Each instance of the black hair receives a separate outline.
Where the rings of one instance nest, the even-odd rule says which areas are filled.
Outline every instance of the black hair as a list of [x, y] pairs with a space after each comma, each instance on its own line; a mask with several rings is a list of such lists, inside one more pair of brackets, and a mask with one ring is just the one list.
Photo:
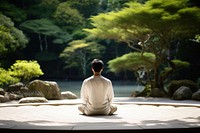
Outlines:
[[94, 59], [91, 63], [91, 65], [94, 71], [96, 72], [100, 72], [102, 69], [104, 65], [103, 61], [99, 59]]

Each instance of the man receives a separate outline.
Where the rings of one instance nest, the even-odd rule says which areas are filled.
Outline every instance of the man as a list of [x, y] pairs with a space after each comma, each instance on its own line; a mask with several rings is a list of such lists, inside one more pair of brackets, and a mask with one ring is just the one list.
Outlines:
[[103, 61], [102, 61], [98, 59], [94, 59], [91, 64], [92, 66], [93, 76], [90, 77], [84, 80], [81, 89], [81, 98], [83, 102], [83, 105], [78, 107], [79, 111], [86, 115], [110, 115], [117, 111], [117, 107], [112, 105], [111, 104], [114, 97], [113, 87], [112, 86], [112, 82], [108, 79], [102, 76], [101, 73], [103, 70], [103, 65], [104, 65]]

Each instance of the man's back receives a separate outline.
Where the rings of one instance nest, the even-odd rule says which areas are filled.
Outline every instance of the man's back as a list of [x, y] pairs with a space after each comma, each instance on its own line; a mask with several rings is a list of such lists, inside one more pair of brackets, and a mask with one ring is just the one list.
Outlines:
[[91, 76], [83, 82], [81, 90], [81, 97], [84, 103], [87, 107], [86, 112], [90, 114], [91, 113], [97, 113], [101, 112], [107, 114], [110, 112], [110, 105], [114, 96], [112, 85], [111, 81], [108, 79], [102, 76]]
[[104, 65], [103, 61], [102, 61], [98, 59], [94, 59], [91, 64], [92, 66], [93, 76], [90, 77], [84, 80], [81, 89], [81, 98], [83, 102], [83, 105], [78, 107], [79, 111], [80, 111], [84, 114], [88, 115], [103, 114], [105, 115], [112, 114], [117, 110], [117, 107], [111, 105], [112, 101], [113, 97], [114, 99], [114, 94], [112, 84], [110, 80], [100, 75], [103, 70], [103, 65]]

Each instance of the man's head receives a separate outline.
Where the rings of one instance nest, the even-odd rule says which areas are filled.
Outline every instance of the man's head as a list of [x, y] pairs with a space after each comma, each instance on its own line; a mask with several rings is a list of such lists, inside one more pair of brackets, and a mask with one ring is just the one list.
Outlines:
[[98, 59], [94, 59], [91, 63], [93, 71], [97, 73], [100, 73], [103, 69], [104, 64], [102, 60]]

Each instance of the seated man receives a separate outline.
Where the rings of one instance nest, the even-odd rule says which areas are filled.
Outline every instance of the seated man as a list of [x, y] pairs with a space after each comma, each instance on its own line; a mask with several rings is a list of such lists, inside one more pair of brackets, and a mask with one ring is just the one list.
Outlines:
[[90, 77], [84, 80], [81, 89], [81, 98], [83, 102], [83, 105], [78, 107], [79, 111], [86, 115], [110, 115], [117, 111], [117, 107], [112, 105], [111, 104], [114, 97], [113, 87], [112, 86], [112, 82], [108, 79], [102, 76], [101, 73], [103, 70], [103, 65], [104, 65], [102, 61], [98, 59], [94, 59], [91, 64], [92, 66], [93, 76]]

